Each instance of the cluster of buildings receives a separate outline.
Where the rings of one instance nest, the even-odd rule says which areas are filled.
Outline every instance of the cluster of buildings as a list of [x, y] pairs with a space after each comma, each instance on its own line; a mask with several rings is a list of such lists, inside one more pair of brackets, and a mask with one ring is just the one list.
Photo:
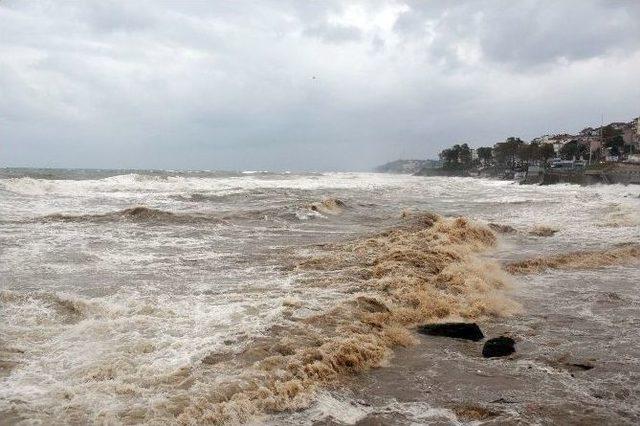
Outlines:
[[[547, 135], [535, 139], [531, 142], [547, 143], [553, 146], [556, 158], [550, 161], [550, 167], [547, 171], [539, 165], [530, 166], [525, 172], [517, 174], [514, 178], [522, 183], [537, 183], [546, 184], [567, 182], [580, 184], [605, 183], [640, 184], [640, 117], [628, 122], [616, 122], [597, 128], [588, 127], [580, 131], [577, 135], [561, 134], [551, 136]], [[574, 141], [586, 147], [585, 151], [589, 153], [589, 160], [572, 159], [574, 160], [562, 160], [558, 157], [564, 145]], [[585, 168], [595, 152], [598, 152], [598, 167], [585, 169]], [[611, 143], [615, 139], [617, 146], [617, 156], [612, 152]]]
[[[555, 153], [558, 154], [564, 145], [572, 141], [576, 141], [580, 144], [586, 146], [590, 152], [601, 151], [606, 161], [615, 161], [624, 160], [632, 162], [640, 162], [640, 117], [628, 122], [614, 122], [607, 125], [596, 128], [588, 127], [574, 135], [568, 134], [545, 135], [534, 139], [530, 142], [544, 143], [548, 143], [553, 145]], [[623, 151], [629, 153], [620, 159], [616, 156], [612, 156], [606, 147], [607, 139], [612, 136], [606, 134], [607, 128], [615, 134], [620, 136], [624, 142], [624, 147]]]

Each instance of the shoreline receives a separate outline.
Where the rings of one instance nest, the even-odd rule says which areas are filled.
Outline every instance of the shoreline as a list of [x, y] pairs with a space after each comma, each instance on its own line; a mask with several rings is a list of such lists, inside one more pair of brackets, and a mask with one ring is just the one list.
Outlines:
[[[524, 312], [507, 317], [490, 318], [478, 323], [487, 337], [502, 335], [514, 338], [518, 344], [516, 354], [503, 358], [485, 359], [480, 354], [482, 343], [442, 337], [417, 335], [417, 345], [398, 348], [387, 364], [352, 377], [348, 384], [344, 384], [331, 391], [332, 397], [346, 405], [341, 412], [332, 414], [324, 407], [311, 407], [309, 411], [322, 411], [311, 424], [318, 426], [346, 424], [395, 424], [402, 425], [415, 423], [444, 424], [475, 422], [482, 424], [562, 423], [568, 424], [636, 424], [640, 419], [640, 411], [633, 396], [640, 388], [634, 380], [640, 376], [640, 363], [627, 358], [627, 339], [632, 337], [627, 333], [619, 334], [588, 311], [576, 312], [573, 307], [578, 301], [614, 318], [625, 317], [616, 311], [638, 310], [633, 289], [616, 281], [619, 276], [639, 269], [636, 263], [582, 271], [550, 270], [534, 278], [534, 282], [519, 282], [516, 290], [509, 293], [512, 298], [526, 307]], [[625, 372], [625, 379], [616, 379], [621, 370]], [[576, 288], [582, 282], [582, 290]]]
[[546, 169], [542, 171], [530, 174], [526, 172], [520, 179], [499, 177], [496, 173], [490, 174], [477, 172], [437, 169], [423, 169], [413, 174], [413, 176], [438, 177], [466, 177], [501, 180], [511, 180], [520, 184], [531, 185], [575, 184], [583, 186], [598, 185], [620, 184], [625, 185], [640, 185], [640, 164], [622, 163], [614, 163], [604, 167], [584, 170], [556, 170]]

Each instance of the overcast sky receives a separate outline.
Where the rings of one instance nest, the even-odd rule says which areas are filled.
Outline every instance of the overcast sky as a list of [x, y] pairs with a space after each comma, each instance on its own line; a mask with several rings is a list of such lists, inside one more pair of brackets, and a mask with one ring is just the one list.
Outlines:
[[257, 170], [364, 170], [396, 158], [435, 158], [442, 147], [464, 141], [473, 146], [492, 144], [512, 134], [527, 139], [546, 133], [571, 132], [604, 121], [625, 121], [640, 115], [640, 1], [523, 1], [371, 1], [365, 2], [293, 0], [236, 1], [40, 1], [0, 0], [0, 166], [25, 166]]

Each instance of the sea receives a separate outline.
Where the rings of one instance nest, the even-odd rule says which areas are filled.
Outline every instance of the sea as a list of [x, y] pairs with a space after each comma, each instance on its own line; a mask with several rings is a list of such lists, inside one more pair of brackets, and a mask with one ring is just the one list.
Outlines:
[[[366, 173], [303, 173], [130, 170], [0, 169], [0, 424], [269, 424], [273, 425], [420, 424], [639, 424], [640, 416], [640, 186], [519, 185], [511, 181]], [[481, 342], [422, 335], [416, 330], [421, 324], [453, 321], [476, 322], [487, 339], [504, 335], [514, 339], [516, 352], [506, 357], [483, 358]]]

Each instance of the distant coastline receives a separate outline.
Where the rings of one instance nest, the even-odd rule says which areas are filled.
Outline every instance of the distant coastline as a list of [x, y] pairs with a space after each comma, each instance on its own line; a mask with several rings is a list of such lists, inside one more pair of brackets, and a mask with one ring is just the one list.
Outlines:
[[380, 173], [403, 174], [415, 174], [422, 170], [440, 168], [442, 167], [442, 162], [435, 160], [418, 160], [414, 159], [410, 160], [399, 159], [379, 166], [374, 169], [374, 171]]

